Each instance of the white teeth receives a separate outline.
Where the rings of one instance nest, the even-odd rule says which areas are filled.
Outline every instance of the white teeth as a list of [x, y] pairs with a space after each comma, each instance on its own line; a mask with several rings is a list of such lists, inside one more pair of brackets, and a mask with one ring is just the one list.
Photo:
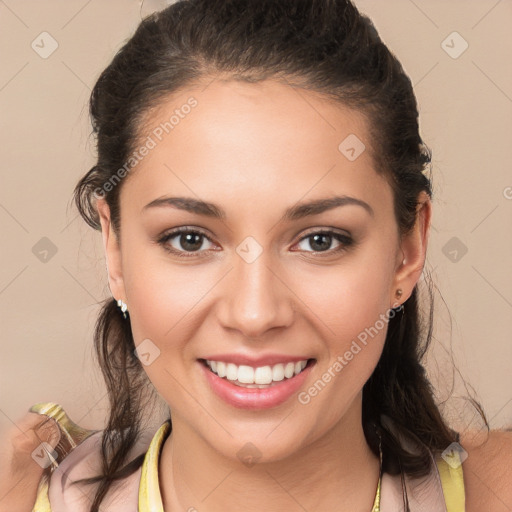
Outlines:
[[[218, 376], [222, 378], [226, 377], [226, 364], [223, 362], [217, 362], [217, 368], [216, 372]], [[211, 362], [209, 362], [210, 364], [210, 368], [211, 366]], [[211, 369], [215, 372], [215, 370]]]
[[275, 381], [281, 381], [285, 378], [284, 365], [282, 364], [276, 364], [272, 369], [272, 380]]
[[273, 374], [271, 366], [265, 366], [263, 367], [258, 367], [254, 372], [254, 383], [262, 385], [263, 384], [269, 384], [273, 381], [272, 376]]
[[286, 367], [285, 365], [284, 373], [286, 378], [290, 378], [293, 377], [295, 370], [295, 364], [293, 363], [287, 363]]
[[307, 360], [298, 361], [297, 363], [291, 362], [284, 364], [280, 363], [273, 366], [266, 366], [254, 368], [247, 365], [242, 365], [238, 366], [232, 363], [227, 363], [219, 361], [213, 361], [207, 360], [206, 362], [210, 369], [220, 377], [225, 378], [231, 381], [236, 381], [245, 387], [265, 387], [273, 382], [278, 382], [292, 377], [299, 374], [307, 366]]
[[[255, 373], [253, 368], [249, 366], [242, 365], [238, 367], [237, 377], [238, 378], [233, 380], [237, 380], [242, 383], [249, 384], [255, 383], [254, 377], [254, 373]], [[236, 365], [233, 365], [235, 368], [236, 369]]]
[[226, 367], [226, 379], [234, 381], [238, 379], [238, 367], [232, 363], [228, 363]]

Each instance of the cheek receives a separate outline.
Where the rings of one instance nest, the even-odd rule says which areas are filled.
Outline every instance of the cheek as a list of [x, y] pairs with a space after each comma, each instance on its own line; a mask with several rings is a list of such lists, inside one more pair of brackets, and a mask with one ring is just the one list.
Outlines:
[[[383, 247], [389, 252], [389, 247], [378, 241], [363, 246], [356, 252], [346, 254], [336, 266], [307, 265], [303, 264], [295, 269], [293, 281], [293, 290], [304, 305], [302, 309], [312, 320], [316, 317], [315, 323], [330, 341], [329, 346], [337, 352], [345, 350], [345, 346], [367, 328], [371, 328], [389, 309], [389, 291], [393, 275], [391, 266], [392, 258], [382, 251]], [[379, 322], [379, 332], [383, 330]]]
[[197, 329], [197, 312], [202, 298], [212, 286], [194, 271], [194, 266], [179, 266], [171, 263], [164, 256], [154, 256], [158, 252], [155, 248], [145, 249], [136, 249], [123, 261], [123, 274], [135, 347], [149, 347], [149, 352], [158, 354], [149, 364], [143, 367], [154, 387], [172, 409], [178, 411], [190, 406], [187, 402], [187, 395], [183, 393], [183, 385], [190, 371], [190, 367], [182, 367], [185, 360], [189, 365], [193, 361], [188, 340], [193, 339]]
[[123, 275], [128, 305], [131, 312], [132, 329], [136, 345], [146, 338], [151, 339], [161, 350], [169, 353], [179, 350], [186, 351], [186, 340], [192, 339], [197, 327], [197, 315], [202, 303], [218, 278], [211, 269], [194, 265], [178, 264], [169, 260], [164, 251], [154, 247], [130, 249], [129, 244], [126, 244], [126, 252], [130, 255], [123, 259]]
[[344, 416], [361, 393], [363, 387], [372, 374], [380, 358], [385, 341], [389, 322], [389, 312], [382, 308], [382, 301], [369, 296], [367, 300], [355, 297], [337, 307], [337, 317], [329, 323], [329, 328], [317, 323], [317, 334], [321, 329], [328, 356], [317, 364], [315, 375], [309, 387], [303, 389], [297, 398], [300, 403], [310, 410], [312, 415], [318, 417], [318, 426], [326, 431], [339, 422], [340, 418]]
[[360, 391], [378, 363], [384, 345], [390, 318], [394, 316], [389, 304], [389, 288], [392, 275], [389, 262], [393, 260], [386, 257], [375, 248], [371, 250], [361, 251], [357, 257], [348, 258], [336, 269], [317, 269], [295, 281], [297, 293], [308, 308], [301, 308], [314, 328], [314, 337], [322, 339], [328, 355], [317, 367], [317, 380], [314, 389], [304, 390], [303, 403], [315, 400], [318, 407], [324, 407], [327, 421], [334, 420]]

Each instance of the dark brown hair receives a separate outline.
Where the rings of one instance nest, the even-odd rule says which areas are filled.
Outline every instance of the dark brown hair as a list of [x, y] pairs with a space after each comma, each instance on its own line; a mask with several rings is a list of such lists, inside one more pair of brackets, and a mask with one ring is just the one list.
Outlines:
[[[425, 190], [432, 197], [431, 180], [425, 173], [430, 170], [431, 154], [419, 134], [417, 105], [411, 82], [399, 62], [382, 41], [371, 21], [346, 0], [182, 0], [142, 20], [134, 34], [118, 52], [96, 82], [90, 98], [90, 111], [98, 152], [97, 164], [78, 182], [74, 198], [82, 216], [94, 229], [101, 229], [94, 202], [99, 190], [109, 205], [114, 229], [119, 230], [119, 195], [123, 182], [106, 190], [105, 184], [119, 173], [138, 144], [146, 114], [172, 93], [220, 75], [235, 80], [254, 82], [271, 79], [316, 92], [338, 103], [359, 110], [367, 119], [375, 171], [387, 179], [393, 191], [395, 217], [401, 236], [406, 234], [414, 227], [419, 194]], [[428, 314], [420, 306], [417, 286], [398, 314], [390, 319], [383, 353], [372, 375], [363, 387], [363, 428], [370, 447], [378, 456], [380, 434], [384, 456], [384, 472], [421, 477], [432, 469], [431, 453], [445, 448], [459, 437], [443, 419], [421, 362], [431, 340], [433, 320], [433, 298], [431, 277], [426, 272], [424, 281], [429, 297]], [[144, 370], [134, 353], [135, 348], [129, 320], [125, 320], [112, 298], [103, 306], [95, 331], [95, 349], [106, 381], [110, 402], [110, 416], [102, 438], [103, 474], [81, 482], [100, 482], [90, 512], [96, 512], [112, 482], [133, 473], [141, 465], [143, 454], [131, 462], [126, 459], [139, 436], [144, 406], [142, 397], [148, 385]], [[403, 438], [413, 442], [415, 449], [404, 447]]]

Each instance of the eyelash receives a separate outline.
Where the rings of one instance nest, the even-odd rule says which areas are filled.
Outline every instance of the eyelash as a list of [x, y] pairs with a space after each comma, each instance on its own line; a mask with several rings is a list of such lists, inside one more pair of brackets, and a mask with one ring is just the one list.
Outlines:
[[[157, 240], [157, 243], [161, 245], [166, 251], [178, 257], [187, 258], [195, 257], [196, 256], [203, 257], [202, 252], [204, 253], [204, 251], [181, 251], [171, 248], [167, 245], [170, 240], [181, 234], [197, 234], [202, 236], [212, 243], [211, 239], [203, 232], [201, 230], [182, 227], [171, 231], [165, 234]], [[328, 230], [320, 230], [318, 231], [311, 232], [301, 238], [297, 243], [297, 244], [316, 235], [327, 235], [341, 243], [337, 248], [324, 251], [306, 251], [317, 255], [316, 257], [323, 257], [324, 254], [331, 256], [331, 255], [340, 253], [347, 250], [355, 241], [350, 237], [334, 231]]]

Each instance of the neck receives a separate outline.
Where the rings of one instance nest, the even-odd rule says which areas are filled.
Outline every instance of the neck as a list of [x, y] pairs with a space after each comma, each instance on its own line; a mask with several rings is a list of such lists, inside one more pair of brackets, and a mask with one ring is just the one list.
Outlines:
[[242, 509], [248, 512], [305, 511], [370, 512], [374, 501], [379, 475], [379, 459], [371, 450], [366, 441], [361, 424], [361, 400], [356, 400], [345, 416], [320, 438], [306, 445], [287, 457], [276, 461], [244, 465], [237, 459], [225, 457], [183, 423], [173, 417], [173, 431], [164, 444], [160, 459], [159, 470], [162, 499], [165, 510], [178, 510], [208, 512], [229, 512]]

